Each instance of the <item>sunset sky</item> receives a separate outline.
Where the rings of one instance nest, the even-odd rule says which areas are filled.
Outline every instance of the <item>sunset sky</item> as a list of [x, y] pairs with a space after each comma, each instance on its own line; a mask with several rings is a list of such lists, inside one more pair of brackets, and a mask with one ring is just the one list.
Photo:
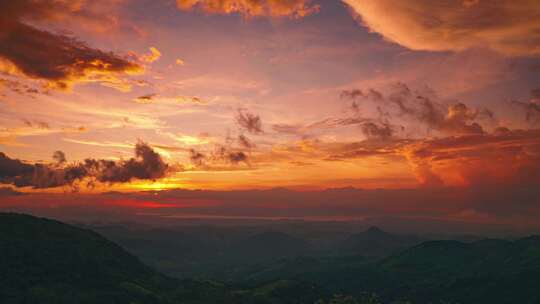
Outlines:
[[540, 47], [540, 2], [535, 0], [506, 1], [468, 0], [157, 0], [23, 0], [0, 2], [0, 184], [1, 209], [29, 207], [39, 211], [54, 206], [74, 206], [78, 211], [94, 204], [113, 214], [118, 209], [167, 215], [321, 218], [407, 217], [497, 223], [540, 227]]

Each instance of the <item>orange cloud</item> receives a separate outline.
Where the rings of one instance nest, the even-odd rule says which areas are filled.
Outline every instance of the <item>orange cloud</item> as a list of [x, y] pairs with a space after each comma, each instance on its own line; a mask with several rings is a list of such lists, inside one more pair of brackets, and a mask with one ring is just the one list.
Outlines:
[[130, 89], [131, 85], [127, 80], [122, 79], [120, 75], [140, 74], [143, 70], [143, 65], [111, 52], [106, 52], [89, 46], [73, 37], [54, 33], [40, 29], [26, 23], [26, 21], [56, 20], [65, 15], [79, 13], [85, 1], [18, 1], [16, 2], [1, 2], [0, 7], [2, 21], [0, 23], [0, 70], [6, 73], [45, 81], [48, 88], [59, 89], [68, 89], [74, 82], [96, 82], [125, 91]]
[[145, 62], [151, 63], [156, 61], [160, 59], [162, 55], [161, 53], [158, 49], [154, 47], [150, 47], [150, 54], [144, 55], [142, 56], [142, 60]]
[[180, 10], [190, 10], [196, 8], [203, 10], [204, 12], [216, 14], [217, 13], [223, 14], [238, 13], [246, 17], [258, 17], [262, 16], [277, 17], [282, 17], [301, 18], [310, 15], [319, 11], [319, 5], [310, 5], [310, 0], [255, 0], [257, 1], [249, 0], [177, 0], [177, 5]]
[[410, 145], [404, 146], [401, 150], [408, 160], [421, 183], [428, 184], [442, 184], [442, 183], [458, 185], [507, 184], [540, 184], [540, 134], [540, 130], [518, 130], [512, 131], [502, 128], [490, 134], [458, 136], [436, 139], [422, 140]]
[[372, 1], [352, 0], [343, 0], [359, 18], [363, 24], [371, 30], [380, 34], [388, 40], [414, 50], [449, 51], [459, 51], [471, 48], [489, 48], [508, 55], [540, 55], [540, 2], [533, 0], [513, 1], [509, 0], [497, 1], [446, 1], [410, 0], [395, 1], [389, 0]]

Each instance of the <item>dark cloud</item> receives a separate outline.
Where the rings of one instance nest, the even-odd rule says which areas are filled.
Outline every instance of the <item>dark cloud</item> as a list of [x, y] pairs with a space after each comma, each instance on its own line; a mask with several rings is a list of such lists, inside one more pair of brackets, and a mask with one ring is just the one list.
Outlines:
[[62, 164], [66, 163], [67, 160], [64, 152], [62, 151], [55, 151], [52, 156], [53, 160], [55, 160], [57, 164]]
[[359, 97], [363, 97], [365, 96], [362, 90], [358, 89], [352, 89], [350, 90], [343, 90], [340, 95], [341, 98], [354, 99], [358, 98]]
[[252, 134], [259, 134], [263, 133], [262, 123], [261, 119], [258, 115], [252, 114], [254, 113], [245, 112], [242, 110], [238, 110], [237, 114], [235, 118], [238, 125], [243, 129]]
[[276, 124], [272, 126], [273, 130], [280, 133], [292, 134], [304, 136], [304, 135], [317, 130], [332, 129], [340, 127], [357, 126], [360, 128], [360, 132], [368, 139], [388, 140], [394, 137], [396, 127], [391, 125], [391, 124], [380, 119], [373, 119], [358, 117], [351, 117], [347, 118], [329, 118], [306, 125], [298, 125]]
[[87, 159], [79, 163], [66, 164], [66, 159], [64, 153], [60, 151], [56, 151], [53, 156], [56, 162], [54, 165], [40, 164], [28, 164], [16, 159], [12, 159], [0, 152], [0, 183], [7, 184], [12, 184], [19, 187], [48, 188], [66, 186], [78, 187], [78, 182], [88, 181], [92, 183], [96, 181], [104, 183], [117, 183], [128, 182], [135, 179], [146, 180], [153, 180], [164, 177], [170, 170], [170, 166], [163, 161], [160, 155], [153, 150], [150, 146], [140, 141], [135, 147], [135, 157], [122, 161], [115, 161], [99, 159]]
[[202, 166], [204, 163], [205, 158], [206, 160], [206, 156], [202, 153], [195, 150], [196, 149], [191, 149], [190, 152], [190, 160], [193, 164], [197, 166]]
[[423, 124], [429, 131], [433, 130], [447, 134], [479, 134], [485, 131], [478, 121], [493, 121], [495, 118], [493, 112], [486, 108], [471, 108], [463, 103], [457, 102], [447, 106], [443, 102], [439, 100], [434, 92], [429, 90], [414, 90], [404, 83], [399, 82], [391, 86], [389, 93], [386, 95], [374, 89], [369, 89], [367, 94], [357, 92], [363, 92], [360, 90], [351, 90], [342, 92], [342, 98], [348, 98], [354, 101], [372, 105], [377, 111], [377, 117], [372, 118], [370, 123], [365, 121], [362, 126], [368, 130], [381, 131], [376, 129], [372, 126], [377, 125], [385, 127], [381, 130], [392, 133], [392, 128], [388, 120], [406, 120], [411, 124]]
[[247, 154], [241, 151], [238, 151], [234, 152], [228, 152], [226, 155], [230, 162], [234, 164], [241, 162], [246, 162], [248, 158]]
[[387, 123], [383, 123], [379, 124], [372, 122], [367, 122], [361, 125], [361, 129], [364, 135], [369, 139], [388, 139], [392, 137], [394, 132], [390, 125]]
[[414, 90], [400, 81], [391, 86], [388, 93], [384, 94], [374, 89], [363, 90], [359, 89], [344, 90], [340, 93], [340, 98], [351, 102], [350, 110], [345, 117], [332, 117], [304, 125], [278, 124], [271, 125], [273, 130], [280, 133], [293, 134], [304, 136], [314, 131], [349, 126], [358, 126], [362, 134], [368, 139], [377, 139], [386, 140], [397, 136], [406, 130], [405, 124], [412, 129], [420, 127], [429, 133], [433, 131], [448, 135], [482, 134], [486, 132], [479, 122], [487, 122], [492, 123], [496, 120], [494, 113], [486, 108], [472, 108], [459, 101], [449, 105], [438, 99], [435, 93], [429, 89], [421, 90]]
[[97, 172], [96, 177], [101, 182], [109, 182], [113, 183], [118, 182], [128, 182], [134, 179], [149, 180], [155, 180], [159, 178], [165, 177], [168, 171], [169, 167], [162, 159], [160, 155], [153, 150], [150, 146], [140, 141], [135, 147], [135, 158], [132, 158], [126, 161], [115, 162], [113, 161], [89, 159], [85, 160], [85, 165], [91, 170], [89, 171]]
[[9, 158], [5, 153], [0, 152], [0, 182], [10, 184], [15, 183], [19, 178], [24, 177], [31, 176], [34, 172], [35, 166], [30, 164], [25, 163], [17, 159], [13, 159]]
[[202, 105], [209, 103], [207, 101], [195, 96], [172, 96], [168, 97], [166, 96], [162, 96], [156, 93], [152, 93], [150, 94], [143, 95], [134, 99], [136, 103], [147, 104], [157, 102], [162, 102], [164, 101], [169, 102], [188, 103], [192, 103]]
[[31, 121], [27, 119], [22, 119], [23, 123], [28, 127], [33, 128], [42, 129], [46, 130], [51, 129], [50, 124], [46, 122], [42, 121]]
[[535, 99], [532, 100], [528, 102], [515, 101], [512, 101], [512, 105], [513, 104], [517, 106], [523, 110], [525, 115], [525, 120], [529, 123], [533, 125], [540, 123], [540, 102], [539, 102]]
[[236, 150], [229, 147], [217, 145], [212, 155], [212, 160], [219, 162], [224, 162], [229, 163], [235, 165], [239, 163], [243, 162], [247, 164], [248, 160], [248, 156], [245, 152]]
[[136, 98], [136, 102], [141, 103], [149, 103], [153, 102], [157, 94], [146, 94], [148, 95], [143, 95]]
[[84, 1], [65, 1], [24, 0], [20, 1], [1, 1], [0, 6], [1, 15], [0, 28], [0, 58], [13, 67], [19, 72], [30, 78], [45, 80], [51, 88], [66, 89], [74, 82], [81, 81], [107, 81], [109, 85], [119, 87], [123, 85], [114, 75], [142, 71], [142, 66], [116, 54], [99, 50], [88, 46], [75, 38], [42, 30], [24, 22], [29, 21], [54, 20], [63, 14], [68, 14], [79, 9]]
[[232, 167], [242, 163], [248, 164], [248, 155], [242, 151], [228, 146], [220, 145], [216, 145], [213, 151], [207, 152], [203, 152], [192, 149], [189, 150], [189, 158], [192, 164], [207, 171], [218, 171], [235, 169]]
[[247, 149], [251, 149], [256, 147], [256, 146], [249, 138], [242, 134], [240, 134], [237, 139], [240, 146]]
[[[365, 98], [377, 101], [382, 99], [384, 97], [382, 93], [374, 89], [370, 88], [364, 91], [360, 89], [343, 90], [341, 94], [341, 98], [344, 99], [356, 99]], [[397, 83], [397, 87], [401, 85], [401, 83]]]

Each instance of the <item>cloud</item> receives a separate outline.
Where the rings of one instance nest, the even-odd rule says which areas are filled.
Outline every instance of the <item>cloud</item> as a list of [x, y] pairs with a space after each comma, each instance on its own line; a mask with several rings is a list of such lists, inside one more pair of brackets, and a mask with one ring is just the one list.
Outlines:
[[394, 132], [390, 125], [387, 123], [378, 124], [371, 122], [367, 122], [361, 125], [361, 129], [364, 135], [369, 139], [374, 139], [372, 138], [381, 139], [387, 139], [392, 137]]
[[48, 130], [52, 128], [51, 127], [49, 123], [42, 121], [31, 121], [27, 119], [22, 119], [24, 124], [25, 125], [30, 128], [35, 128], [44, 130]]
[[420, 181], [429, 181], [435, 179], [444, 180], [451, 184], [469, 185], [504, 184], [540, 184], [540, 130], [510, 130], [506, 128], [500, 128], [490, 134], [481, 134], [420, 140], [400, 148], [417, 174]]
[[512, 105], [513, 104], [521, 108], [524, 112], [525, 116], [525, 120], [532, 125], [537, 125], [540, 121], [540, 98], [536, 98], [526, 102], [516, 101], [512, 101]]
[[154, 151], [150, 146], [142, 142], [138, 142], [135, 147], [135, 158], [132, 158], [126, 161], [115, 162], [113, 161], [89, 159], [85, 160], [85, 166], [98, 174], [94, 174], [100, 182], [128, 182], [134, 179], [149, 180], [155, 180], [159, 178], [165, 177], [169, 169], [169, 165], [164, 162], [159, 154]]
[[312, 14], [318, 12], [320, 7], [317, 5], [312, 5], [310, 0], [262, 0], [258, 1], [248, 0], [176, 0], [179, 9], [186, 10], [199, 9], [207, 13], [218, 14], [226, 14], [237, 13], [247, 17], [259, 17], [263, 16], [270, 17], [280, 17], [301, 18]]
[[150, 54], [144, 55], [141, 57], [142, 61], [149, 63], [155, 62], [156, 61], [160, 59], [162, 55], [160, 51], [156, 48], [154, 47], [150, 47]]
[[281, 124], [274, 124], [273, 123], [272, 128], [275, 132], [289, 134], [300, 134], [304, 133], [306, 129], [304, 125], [296, 124], [296, 125], [280, 123]]
[[252, 113], [241, 111], [243, 110], [238, 110], [237, 114], [235, 118], [238, 125], [243, 129], [252, 134], [260, 134], [264, 132], [262, 126], [262, 122], [260, 117], [259, 116]]
[[[411, 89], [408, 85], [399, 82], [392, 85], [386, 95], [374, 89], [368, 89], [365, 94], [361, 89], [346, 90], [341, 93], [341, 97], [352, 101], [352, 109], [357, 118], [357, 121], [362, 123], [362, 128], [366, 136], [378, 134], [388, 137], [394, 133], [391, 122], [395, 125], [397, 121], [405, 122], [410, 125], [424, 125], [428, 131], [436, 131], [448, 135], [479, 134], [485, 131], [478, 121], [493, 121], [495, 117], [494, 113], [486, 108], [472, 108], [461, 102], [455, 102], [449, 105], [439, 99], [435, 93], [429, 90], [425, 91]], [[366, 114], [360, 110], [361, 105], [363, 108], [373, 108], [377, 110], [371, 120], [358, 118]]]
[[38, 88], [35, 87], [21, 82], [17, 80], [8, 79], [0, 78], [0, 92], [2, 87], [4, 87], [18, 94], [24, 95], [33, 96], [33, 95], [41, 92]]
[[242, 162], [248, 164], [248, 156], [245, 152], [231, 149], [231, 148], [224, 146], [216, 146], [214, 152], [213, 150], [212, 156], [213, 160], [218, 162], [223, 161], [227, 162], [231, 164], [236, 165]]
[[394, 137], [406, 136], [418, 138], [433, 133], [440, 135], [454, 135], [481, 134], [485, 132], [481, 124], [486, 122], [490, 124], [495, 123], [495, 114], [489, 109], [484, 107], [472, 108], [463, 103], [454, 101], [450, 104], [446, 101], [440, 99], [435, 92], [429, 89], [415, 90], [404, 83], [399, 82], [390, 86], [384, 93], [373, 88], [365, 89], [354, 88], [340, 92], [340, 98], [348, 103], [347, 110], [344, 115], [322, 119], [308, 124], [273, 124], [272, 129], [278, 133], [293, 134], [301, 136], [312, 135], [317, 132], [344, 127], [357, 126], [366, 139], [387, 140]]
[[17, 187], [50, 188], [64, 186], [71, 186], [76, 190], [83, 181], [90, 185], [96, 182], [107, 183], [122, 183], [134, 180], [154, 180], [165, 177], [169, 172], [171, 168], [150, 146], [142, 142], [138, 142], [135, 147], [135, 157], [127, 160], [117, 161], [98, 159], [86, 159], [82, 162], [67, 164], [65, 154], [58, 150], [52, 155], [56, 163], [51, 165], [47, 164], [29, 164], [16, 159], [12, 159], [0, 152], [0, 184], [11, 184]]
[[240, 162], [246, 162], [248, 158], [247, 154], [241, 151], [237, 151], [235, 152], [228, 152], [226, 155], [230, 162], [234, 164], [236, 164]]
[[335, 154], [330, 154], [325, 160], [336, 161], [349, 159], [364, 158], [376, 156], [383, 156], [388, 155], [395, 152], [392, 151], [367, 147], [362, 147], [350, 150]]
[[75, 82], [99, 82], [123, 90], [128, 90], [131, 85], [118, 76], [140, 73], [144, 70], [142, 65], [114, 53], [92, 48], [76, 38], [39, 29], [26, 23], [28, 21], [57, 20], [63, 15], [67, 15], [80, 11], [85, 1], [45, 1], [41, 0], [33, 1], [24, 0], [22, 1], [5, 1], [0, 4], [1, 17], [0, 36], [0, 68], [3, 72], [15, 75], [23, 75], [29, 78], [46, 81], [48, 88], [66, 90]]
[[389, 0], [372, 1], [354, 0], [343, 0], [359, 18], [364, 26], [368, 27], [372, 31], [380, 34], [386, 39], [413, 50], [446, 51], [460, 51], [472, 48], [489, 48], [503, 54], [515, 56], [535, 56], [540, 55], [540, 2], [533, 0], [514, 1], [510, 0], [494, 1], [446, 1], [410, 0], [395, 1]]
[[238, 164], [243, 163], [249, 166], [249, 155], [240, 149], [218, 144], [213, 147], [213, 150], [204, 152], [194, 149], [189, 149], [189, 158], [191, 162], [197, 169], [201, 169], [207, 171], [215, 171], [238, 170]]
[[346, 126], [362, 125], [368, 123], [372, 121], [371, 119], [359, 117], [330, 117], [332, 118], [327, 118], [308, 124], [275, 124], [271, 126], [273, 130], [279, 133], [302, 135], [318, 130], [331, 129]]
[[55, 160], [57, 164], [61, 165], [62, 164], [66, 163], [67, 160], [64, 152], [58, 150], [53, 153], [53, 160]]
[[206, 160], [206, 156], [202, 153], [194, 149], [190, 149], [190, 160], [193, 164], [197, 166], [202, 166], [204, 163], [205, 158]]
[[240, 134], [237, 139], [240, 146], [247, 149], [251, 149], [257, 146], [249, 139], [249, 138], [242, 134]]
[[148, 94], [137, 97], [135, 100], [138, 103], [146, 104], [147, 103], [152, 103], [157, 95], [158, 94], [153, 93], [152, 94]]
[[193, 96], [163, 96], [159, 94], [155, 93], [151, 93], [149, 94], [145, 94], [135, 98], [135, 102], [143, 104], [158, 103], [167, 103], [171, 104], [184, 103], [190, 103], [194, 104], [203, 105], [207, 104], [208, 102], [199, 97]]
[[0, 152], [0, 182], [9, 184], [14, 183], [18, 178], [30, 176], [34, 173], [35, 166], [30, 164], [25, 163], [17, 159], [12, 159], [2, 152]]

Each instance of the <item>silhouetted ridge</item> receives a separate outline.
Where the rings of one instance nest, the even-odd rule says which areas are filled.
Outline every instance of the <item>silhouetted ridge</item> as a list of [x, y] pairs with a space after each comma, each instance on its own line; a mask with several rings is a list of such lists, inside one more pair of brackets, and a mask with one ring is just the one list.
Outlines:
[[371, 226], [364, 232], [368, 234], [381, 235], [388, 235], [388, 233], [387, 233], [381, 229], [375, 226]]
[[414, 236], [400, 235], [395, 235], [387, 232], [375, 226], [373, 226], [362, 232], [351, 235], [341, 244], [341, 249], [346, 252], [367, 256], [376, 257], [383, 257], [400, 250], [418, 243], [422, 240]]
[[[26, 215], [0, 213], [0, 280], [0, 298], [2, 303], [18, 303], [23, 299], [34, 299], [36, 303], [48, 303], [46, 299], [63, 303], [70, 298], [81, 300], [85, 299], [91, 303], [113, 303], [127, 303], [138, 299], [157, 300], [158, 296], [150, 290], [158, 290], [160, 285], [166, 286], [172, 281], [150, 269], [120, 247], [94, 232], [51, 220]], [[145, 296], [139, 293], [146, 289]], [[109, 301], [100, 302], [108, 297]]]

